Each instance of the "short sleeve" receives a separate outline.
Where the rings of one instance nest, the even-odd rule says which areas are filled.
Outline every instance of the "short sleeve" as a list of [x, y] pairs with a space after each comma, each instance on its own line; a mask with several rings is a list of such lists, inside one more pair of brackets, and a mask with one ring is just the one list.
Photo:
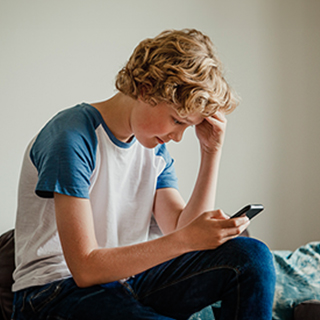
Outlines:
[[174, 166], [174, 161], [172, 157], [170, 155], [164, 143], [163, 145], [159, 145], [155, 150], [156, 156], [162, 157], [164, 160], [166, 164], [164, 168], [158, 177], [157, 182], [156, 188], [158, 189], [165, 188], [173, 188], [178, 189], [178, 181], [176, 173]]
[[48, 198], [52, 198], [55, 192], [67, 195], [84, 198], [89, 198], [90, 178], [95, 167], [95, 157], [97, 145], [97, 139], [95, 133], [95, 129], [97, 125], [96, 119], [89, 114], [80, 109], [73, 108], [60, 113], [49, 122], [41, 131], [35, 141], [30, 151], [30, 157], [38, 172], [38, 180], [35, 191], [38, 196]]

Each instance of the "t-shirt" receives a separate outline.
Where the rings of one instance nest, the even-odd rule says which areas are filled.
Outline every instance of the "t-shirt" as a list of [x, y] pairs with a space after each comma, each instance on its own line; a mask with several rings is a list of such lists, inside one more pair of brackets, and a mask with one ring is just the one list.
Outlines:
[[99, 247], [103, 248], [124, 246], [146, 241], [152, 237], [150, 230], [156, 229], [152, 222], [152, 211], [155, 192], [159, 188], [177, 188], [177, 180], [172, 160], [164, 144], [152, 149], [145, 148], [134, 138], [128, 143], [120, 142], [110, 131], [98, 110], [86, 102], [58, 113], [50, 120], [28, 146], [24, 157], [19, 185], [18, 204], [15, 234], [16, 258], [16, 268], [13, 275], [14, 280], [13, 291], [33, 286], [40, 285], [71, 276], [64, 258], [57, 230], [53, 196], [54, 192], [77, 197], [90, 199], [93, 215], [95, 233]]

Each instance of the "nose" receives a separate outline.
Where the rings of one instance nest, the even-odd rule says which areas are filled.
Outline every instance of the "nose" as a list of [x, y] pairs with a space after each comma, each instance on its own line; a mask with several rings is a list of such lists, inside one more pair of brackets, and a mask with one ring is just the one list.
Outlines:
[[171, 141], [172, 140], [176, 142], [180, 142], [182, 139], [185, 129], [179, 129], [181, 130], [177, 130], [172, 132], [168, 135]]

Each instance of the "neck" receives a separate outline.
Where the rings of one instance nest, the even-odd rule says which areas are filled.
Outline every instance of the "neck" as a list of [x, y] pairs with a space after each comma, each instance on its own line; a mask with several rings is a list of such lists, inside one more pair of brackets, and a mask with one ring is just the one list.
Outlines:
[[115, 137], [119, 140], [123, 142], [129, 142], [133, 138], [133, 134], [130, 121], [131, 117], [132, 110], [134, 105], [137, 101], [132, 98], [121, 93], [118, 93], [111, 98], [105, 101], [100, 102], [91, 104], [94, 107], [100, 112], [105, 122]]

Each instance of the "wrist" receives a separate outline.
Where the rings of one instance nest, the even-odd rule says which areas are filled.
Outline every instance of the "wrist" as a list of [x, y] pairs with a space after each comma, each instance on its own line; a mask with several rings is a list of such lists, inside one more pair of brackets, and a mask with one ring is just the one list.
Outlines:
[[173, 238], [171, 240], [177, 250], [179, 251], [180, 255], [184, 254], [188, 252], [192, 251], [192, 247], [190, 243], [189, 244], [190, 240], [188, 236], [188, 228], [185, 226], [183, 226], [172, 233], [169, 235]]
[[214, 154], [218, 152], [221, 152], [223, 146], [223, 142], [215, 142], [211, 144], [205, 143], [201, 143], [200, 141], [200, 147], [201, 151], [210, 154]]
[[202, 159], [204, 158], [209, 159], [216, 160], [214, 159], [220, 158], [220, 157], [222, 153], [222, 145], [212, 148], [208, 148], [204, 146], [203, 147], [201, 146], [200, 150]]

